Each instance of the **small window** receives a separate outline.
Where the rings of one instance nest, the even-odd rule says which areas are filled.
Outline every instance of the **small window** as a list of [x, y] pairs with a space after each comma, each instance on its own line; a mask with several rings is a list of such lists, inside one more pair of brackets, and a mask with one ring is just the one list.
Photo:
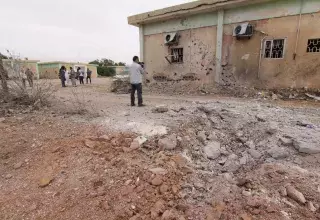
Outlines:
[[285, 43], [285, 39], [276, 39], [272, 40], [266, 40], [265, 43], [264, 54], [264, 58], [279, 59], [284, 57], [284, 51]]
[[183, 48], [172, 48], [171, 51], [171, 62], [174, 63], [183, 63]]
[[307, 53], [319, 53], [320, 51], [320, 38], [316, 39], [310, 39], [308, 40]]

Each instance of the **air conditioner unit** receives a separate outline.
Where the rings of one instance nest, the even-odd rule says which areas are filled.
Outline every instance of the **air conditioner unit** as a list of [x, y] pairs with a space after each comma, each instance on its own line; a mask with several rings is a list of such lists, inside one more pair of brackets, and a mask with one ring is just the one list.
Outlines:
[[171, 45], [178, 44], [179, 38], [180, 37], [177, 32], [172, 32], [174, 33], [169, 33], [165, 34], [165, 45]]
[[241, 24], [235, 27], [233, 32], [233, 36], [237, 38], [237, 39], [244, 38], [248, 38], [250, 39], [253, 35], [254, 30], [254, 26], [248, 23], [245, 23]]

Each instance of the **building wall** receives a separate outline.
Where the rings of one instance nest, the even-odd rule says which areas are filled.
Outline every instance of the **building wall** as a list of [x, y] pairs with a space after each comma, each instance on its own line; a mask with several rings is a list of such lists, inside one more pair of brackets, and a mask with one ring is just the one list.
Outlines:
[[50, 63], [46, 64], [42, 63], [44, 64], [38, 64], [40, 78], [43, 79], [43, 78], [48, 79], [54, 79], [59, 78], [58, 73], [59, 75], [59, 64], [57, 63]]
[[92, 65], [83, 64], [73, 63], [40, 63], [42, 64], [38, 64], [39, 68], [40, 78], [55, 79], [59, 78], [59, 71], [61, 67], [61, 66], [65, 66], [68, 71], [69, 71], [71, 66], [73, 68], [76, 66], [84, 66], [86, 71], [88, 67], [92, 72], [92, 77], [95, 78], [97, 77], [97, 70], [96, 66]]
[[29, 61], [25, 60], [18, 62], [20, 61], [4, 60], [3, 59], [4, 67], [8, 73], [8, 77], [13, 78], [11, 77], [15, 77], [15, 74], [13, 70], [15, 64], [18, 68], [26, 70], [28, 68], [34, 73], [35, 79], [38, 75], [38, 70], [37, 61]]
[[[221, 63], [223, 68], [221, 73], [215, 71], [216, 58], [217, 32], [218, 17], [216, 12], [190, 16], [186, 18], [144, 25], [142, 29], [144, 34], [142, 42], [142, 51], [146, 68], [149, 74], [146, 79], [151, 80], [160, 79], [178, 80], [189, 74], [194, 74], [204, 83], [214, 83], [214, 76], [219, 73], [221, 82], [226, 85], [235, 85], [239, 84], [272, 88], [285, 87], [305, 87], [320, 88], [320, 75], [319, 71], [320, 61], [320, 53], [306, 53], [307, 41], [313, 38], [320, 38], [319, 20], [320, 16], [320, 5], [318, 0], [304, 0], [301, 8], [301, 0], [280, 0], [272, 2], [224, 10], [222, 58]], [[170, 53], [170, 49], [163, 44], [165, 33], [179, 31], [181, 37], [178, 47], [184, 47], [184, 64], [170, 64], [163, 58]], [[285, 38], [285, 55], [283, 59], [268, 59], [262, 58], [260, 63], [260, 53], [261, 45], [264, 39]], [[247, 21], [255, 25], [256, 32], [250, 40], [236, 40], [232, 35], [233, 28], [238, 24]], [[296, 42], [297, 29], [300, 10], [302, 14], [301, 25], [301, 30], [298, 43], [296, 59], [293, 58]]]
[[[168, 47], [164, 45], [164, 39], [166, 34], [157, 34], [145, 36], [145, 52], [144, 50], [145, 57], [144, 61], [146, 64], [146, 70], [149, 74], [145, 77], [150, 81], [159, 80], [192, 80], [210, 83], [214, 80], [215, 53], [216, 35], [216, 27], [206, 27], [202, 28], [192, 29], [180, 32], [181, 38], [178, 46], [172, 47]], [[183, 48], [183, 63], [179, 64], [171, 64], [164, 58], [171, 54], [171, 49], [176, 47]]]
[[[320, 53], [307, 53], [307, 47], [308, 39], [320, 38], [320, 31], [319, 27], [320, 12], [316, 13], [302, 15], [300, 37], [299, 35], [297, 50], [295, 60], [294, 57], [297, 37], [297, 27], [299, 16], [290, 16], [278, 18], [260, 20], [252, 22], [258, 30], [250, 40], [237, 40], [231, 35], [235, 24], [225, 25], [224, 30], [223, 61], [226, 65], [223, 72], [223, 79], [230, 84], [242, 84], [254, 85], [262, 87], [273, 88], [289, 87], [296, 88], [306, 87], [311, 88], [320, 88]], [[285, 39], [284, 59], [270, 59], [262, 57], [260, 63], [260, 71], [259, 68], [259, 63], [261, 42], [270, 39]], [[233, 78], [225, 78], [230, 75]]]

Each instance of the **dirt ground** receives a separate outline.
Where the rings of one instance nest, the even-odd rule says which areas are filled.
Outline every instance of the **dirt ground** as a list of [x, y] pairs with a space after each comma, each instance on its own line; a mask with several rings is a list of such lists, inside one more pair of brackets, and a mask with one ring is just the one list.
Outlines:
[[38, 110], [31, 110], [27, 107], [23, 108], [0, 109], [3, 114], [0, 118], [0, 219], [63, 219], [158, 220], [285, 220], [320, 219], [320, 102], [312, 101], [277, 101], [219, 96], [181, 96], [155, 95], [146, 90], [144, 94], [145, 107], [130, 107], [129, 102], [129, 95], [118, 95], [109, 93], [111, 83], [109, 79], [94, 79], [91, 85], [61, 88], [57, 80], [51, 81], [56, 89], [54, 98], [51, 106]]

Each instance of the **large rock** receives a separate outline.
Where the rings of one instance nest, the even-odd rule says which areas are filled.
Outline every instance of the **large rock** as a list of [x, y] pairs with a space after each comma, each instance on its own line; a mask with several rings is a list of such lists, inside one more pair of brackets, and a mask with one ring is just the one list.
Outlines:
[[176, 148], [177, 144], [177, 138], [176, 134], [171, 134], [173, 135], [170, 135], [162, 139], [160, 139], [158, 143], [159, 147], [167, 150], [172, 150]]
[[304, 204], [306, 203], [306, 200], [303, 194], [294, 188], [293, 186], [289, 185], [286, 188], [288, 197], [289, 197], [299, 203]]
[[213, 160], [218, 158], [221, 154], [221, 146], [219, 142], [213, 141], [211, 142], [209, 142], [204, 148], [204, 152], [206, 156], [208, 159], [212, 159]]
[[313, 143], [301, 141], [294, 141], [293, 144], [296, 150], [297, 150], [301, 153], [312, 154], [316, 154], [320, 153], [320, 144], [318, 143]]

